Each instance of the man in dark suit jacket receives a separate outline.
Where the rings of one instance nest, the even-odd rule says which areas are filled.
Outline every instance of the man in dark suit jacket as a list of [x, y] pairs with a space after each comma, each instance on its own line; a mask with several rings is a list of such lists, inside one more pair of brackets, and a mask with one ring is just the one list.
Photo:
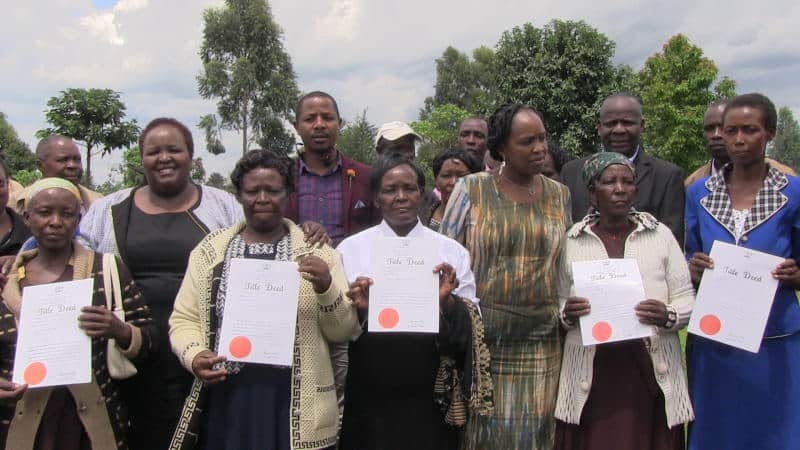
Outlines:
[[347, 157], [335, 148], [341, 122], [336, 101], [327, 93], [316, 91], [303, 96], [298, 103], [296, 111], [295, 128], [303, 141], [304, 147], [295, 164], [297, 185], [288, 202], [286, 216], [298, 223], [313, 221], [321, 224], [336, 245], [344, 238], [380, 222], [379, 210], [375, 207], [370, 189], [371, 168]]
[[[678, 241], [682, 246], [684, 238], [684, 212], [685, 194], [683, 182], [684, 178], [683, 170], [671, 163], [646, 154], [640, 140], [644, 125], [641, 102], [635, 97], [628, 94], [614, 94], [606, 98], [601, 108], [597, 125], [597, 129], [605, 151], [612, 151], [624, 154], [635, 164], [638, 191], [634, 205], [637, 210], [651, 213], [660, 221], [670, 228]], [[577, 222], [585, 216], [591, 207], [589, 193], [582, 179], [583, 165], [588, 156], [568, 163], [563, 166], [561, 174], [563, 181], [571, 191], [573, 221]]]

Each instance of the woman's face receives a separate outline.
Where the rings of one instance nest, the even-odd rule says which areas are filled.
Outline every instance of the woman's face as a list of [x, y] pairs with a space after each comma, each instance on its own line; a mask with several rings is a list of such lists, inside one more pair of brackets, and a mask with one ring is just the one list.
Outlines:
[[524, 176], [534, 175], [541, 172], [547, 151], [546, 130], [539, 116], [529, 109], [522, 109], [512, 118], [511, 132], [500, 152], [503, 155], [507, 170], [512, 170], [517, 173]]
[[288, 193], [283, 176], [276, 169], [259, 167], [244, 174], [241, 181], [241, 188], [238, 195], [238, 199], [243, 208], [244, 214], [248, 227], [260, 233], [268, 233], [281, 226], [288, 199]]
[[595, 181], [594, 190], [590, 192], [592, 203], [602, 215], [606, 215], [610, 217], [622, 217], [626, 216], [632, 207], [638, 189], [635, 183], [635, 178], [633, 172], [626, 166], [619, 164], [614, 164], [609, 166], [604, 170], [599, 179]]
[[71, 193], [64, 189], [52, 188], [37, 193], [31, 200], [24, 214], [25, 221], [40, 248], [55, 251], [62, 250], [71, 244], [76, 229], [80, 220], [80, 201]]
[[143, 166], [148, 183], [155, 192], [169, 194], [175, 194], [183, 191], [189, 183], [192, 160], [186, 143], [180, 131], [174, 126], [166, 124], [155, 127], [149, 131], [144, 140], [141, 152]]
[[441, 194], [442, 204], [446, 205], [457, 181], [470, 173], [469, 169], [463, 161], [453, 158], [451, 158], [444, 161], [438, 174], [435, 181], [435, 185]]
[[747, 107], [739, 107], [725, 112], [723, 126], [723, 137], [730, 159], [735, 163], [752, 163], [763, 159], [767, 144], [775, 135], [764, 127], [764, 114], [760, 109]]
[[395, 229], [411, 226], [417, 222], [418, 207], [422, 193], [419, 186], [416, 172], [408, 165], [404, 164], [393, 168], [384, 174], [381, 180], [379, 191], [375, 201], [382, 212], [383, 218], [389, 226]]

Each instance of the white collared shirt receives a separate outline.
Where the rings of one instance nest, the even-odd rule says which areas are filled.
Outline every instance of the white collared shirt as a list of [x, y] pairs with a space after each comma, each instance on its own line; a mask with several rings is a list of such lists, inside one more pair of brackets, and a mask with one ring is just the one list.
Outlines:
[[716, 175], [721, 172], [724, 166], [722, 167], [717, 167], [715, 163], [715, 160], [712, 158], [710, 162], [710, 171], [709, 175], [712, 176]]
[[638, 144], [637, 147], [633, 155], [627, 159], [633, 164], [634, 164], [637, 157], [638, 157], [640, 151], [640, 147]]
[[[416, 225], [406, 236], [412, 238], [426, 238], [438, 243], [439, 247], [438, 255], [442, 259], [435, 264], [443, 262], [450, 264], [455, 269], [459, 285], [452, 293], [469, 300], [478, 306], [479, 300], [476, 295], [475, 279], [471, 269], [471, 259], [468, 251], [456, 241], [438, 233], [425, 226], [418, 220]], [[359, 276], [372, 277], [371, 260], [371, 250], [376, 237], [399, 237], [386, 222], [382, 220], [380, 224], [367, 229], [345, 239], [338, 245], [337, 249], [342, 255], [344, 269], [349, 282], [355, 281]]]

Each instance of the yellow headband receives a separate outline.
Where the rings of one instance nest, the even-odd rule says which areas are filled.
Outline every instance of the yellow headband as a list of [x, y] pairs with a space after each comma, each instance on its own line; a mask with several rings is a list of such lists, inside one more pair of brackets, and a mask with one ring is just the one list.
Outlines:
[[66, 179], [55, 177], [50, 177], [38, 180], [27, 189], [28, 193], [27, 197], [25, 199], [25, 207], [27, 208], [34, 196], [45, 190], [52, 189], [63, 189], [73, 194], [82, 203], [80, 192], [76, 185]]

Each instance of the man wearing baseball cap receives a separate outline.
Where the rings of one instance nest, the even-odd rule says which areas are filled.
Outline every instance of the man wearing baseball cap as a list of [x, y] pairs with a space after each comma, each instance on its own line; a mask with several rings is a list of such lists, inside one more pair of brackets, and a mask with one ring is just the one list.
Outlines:
[[406, 122], [394, 121], [383, 124], [378, 131], [375, 138], [376, 151], [379, 155], [397, 153], [410, 160], [414, 160], [416, 156], [415, 145], [421, 138]]

